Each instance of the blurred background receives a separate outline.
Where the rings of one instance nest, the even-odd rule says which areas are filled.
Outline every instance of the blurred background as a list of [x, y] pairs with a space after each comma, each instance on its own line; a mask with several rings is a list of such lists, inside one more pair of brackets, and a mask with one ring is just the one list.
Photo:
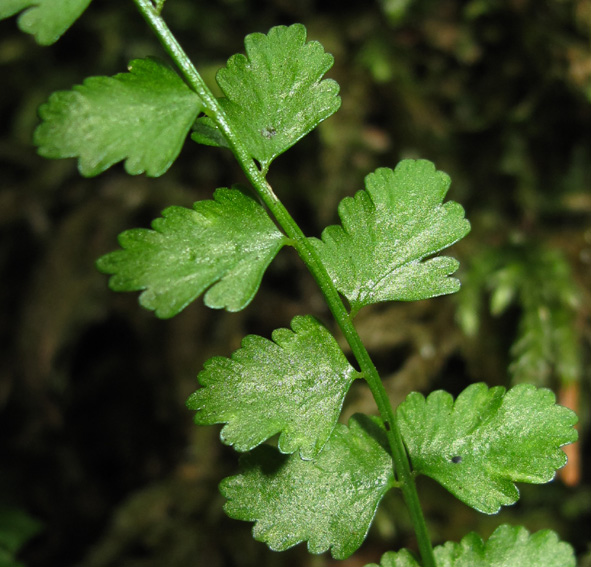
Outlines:
[[[324, 226], [337, 221], [337, 202], [363, 187], [363, 177], [378, 166], [392, 166], [405, 157], [428, 158], [453, 178], [448, 197], [463, 204], [474, 229], [451, 253], [461, 260], [462, 291], [455, 296], [408, 304], [387, 304], [364, 309], [355, 319], [396, 405], [412, 390], [446, 389], [456, 395], [472, 381], [508, 386], [522, 381], [553, 388], [562, 402], [578, 410], [580, 442], [573, 447], [569, 467], [550, 485], [522, 486], [520, 503], [489, 518], [454, 500], [436, 484], [422, 478], [419, 487], [434, 543], [460, 539], [471, 529], [486, 537], [502, 522], [523, 524], [531, 531], [549, 527], [574, 546], [581, 565], [591, 565], [589, 526], [591, 518], [591, 469], [589, 442], [591, 368], [591, 0], [377, 0], [349, 3], [332, 0], [169, 0], [162, 13], [210, 85], [229, 56], [242, 51], [245, 34], [299, 21], [337, 60], [329, 75], [341, 84], [342, 109], [272, 164], [269, 180], [308, 235], [318, 235]], [[56, 45], [43, 48], [17, 29], [16, 17], [0, 22], [0, 408], [0, 566], [141, 567], [364, 566], [389, 549], [416, 548], [407, 514], [398, 494], [386, 496], [363, 548], [345, 563], [306, 554], [305, 544], [278, 555], [250, 538], [251, 524], [226, 519], [216, 484], [237, 470], [237, 455], [218, 441], [219, 427], [197, 428], [185, 404], [204, 361], [212, 355], [229, 355], [247, 332], [266, 336], [298, 314], [313, 314], [332, 324], [315, 286], [293, 252], [284, 249], [266, 273], [261, 290], [249, 308], [239, 313], [213, 312], [198, 301], [172, 320], [161, 321], [137, 305], [137, 294], [114, 294], [93, 265], [97, 257], [117, 247], [116, 235], [126, 228], [147, 227], [163, 208], [211, 197], [214, 188], [245, 180], [228, 152], [188, 142], [179, 159], [162, 178], [129, 177], [120, 165], [91, 180], [80, 177], [74, 160], [48, 161], [37, 156], [30, 138], [37, 123], [36, 108], [55, 90], [68, 89], [92, 75], [111, 75], [124, 71], [132, 58], [164, 54], [130, 1], [97, 0]], [[350, 392], [343, 418], [356, 411], [375, 412], [374, 404], [362, 386]]]

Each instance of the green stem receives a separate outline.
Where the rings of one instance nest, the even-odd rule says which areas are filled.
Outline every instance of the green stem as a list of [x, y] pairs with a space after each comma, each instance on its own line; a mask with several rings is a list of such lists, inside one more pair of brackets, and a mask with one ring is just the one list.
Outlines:
[[436, 567], [432, 547], [419, 500], [415, 482], [397, 421], [381, 379], [353, 324], [351, 317], [316, 251], [289, 213], [273, 192], [264, 175], [229, 124], [223, 111], [195, 68], [174, 37], [150, 0], [134, 0], [138, 8], [158, 37], [165, 49], [177, 65], [190, 87], [197, 93], [204, 105], [204, 110], [216, 123], [225, 136], [237, 160], [261, 199], [273, 215], [288, 237], [319, 286], [333, 315], [352, 351], [366, 380], [384, 422], [394, 464], [394, 471], [410, 513], [424, 567]]
[[225, 136], [236, 158], [251, 181], [255, 177], [263, 179], [255, 186], [264, 202], [270, 201], [279, 202], [271, 188], [262, 175], [256, 164], [245, 148], [241, 141], [232, 129], [227, 120], [225, 114], [214, 95], [213, 95], [161, 16], [150, 0], [133, 0], [141, 13], [160, 41], [165, 50], [178, 67], [188, 84], [200, 98], [203, 104], [205, 113], [212, 118]]

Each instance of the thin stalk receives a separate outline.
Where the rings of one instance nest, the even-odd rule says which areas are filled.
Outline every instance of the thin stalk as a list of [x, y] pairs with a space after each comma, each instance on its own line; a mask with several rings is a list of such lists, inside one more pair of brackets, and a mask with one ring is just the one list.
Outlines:
[[150, 0], [134, 0], [139, 10], [147, 21], [191, 88], [197, 93], [204, 105], [204, 111], [209, 115], [224, 134], [237, 160], [262, 201], [268, 208], [291, 241], [294, 247], [316, 281], [327, 302], [328, 306], [350, 347], [368, 384], [386, 428], [386, 432], [394, 463], [394, 471], [408, 508], [417, 538], [418, 545], [424, 567], [436, 567], [432, 547], [419, 500], [415, 482], [397, 421], [385, 389], [377, 371], [353, 324], [351, 317], [316, 251], [295, 221], [276, 196], [255, 162], [229, 124], [220, 106]]
[[205, 113], [212, 118], [225, 136], [237, 160], [251, 181], [255, 176], [259, 181], [256, 189], [265, 203], [270, 200], [278, 201], [271, 188], [262, 175], [256, 164], [245, 148], [241, 141], [229, 124], [223, 111], [216, 98], [207, 86], [196, 69], [155, 7], [151, 0], [133, 0], [141, 13], [160, 41], [163, 47], [177, 66], [188, 84], [200, 98], [203, 104]]

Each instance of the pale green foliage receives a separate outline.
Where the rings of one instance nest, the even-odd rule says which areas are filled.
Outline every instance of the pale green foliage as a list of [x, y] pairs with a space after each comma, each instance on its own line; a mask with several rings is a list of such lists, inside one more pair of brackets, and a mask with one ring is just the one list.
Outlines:
[[0, 0], [0, 19], [7, 18], [16, 14], [22, 12], [18, 19], [19, 28], [23, 31], [33, 35], [38, 43], [42, 45], [49, 45], [58, 40], [63, 34], [78, 18], [90, 4], [91, 0]]
[[20, 509], [0, 505], [0, 567], [24, 567], [23, 564], [17, 561], [16, 556], [22, 547], [33, 537], [43, 529], [42, 524]]
[[544, 483], [552, 480], [557, 470], [566, 464], [566, 455], [558, 448], [577, 439], [577, 433], [573, 426], [578, 419], [571, 410], [555, 404], [555, 396], [551, 391], [524, 384], [517, 385], [507, 392], [501, 387], [488, 388], [484, 383], [470, 385], [454, 401], [451, 395], [443, 391], [432, 392], [426, 399], [419, 393], [411, 393], [397, 410], [399, 425], [415, 471], [435, 479], [463, 502], [484, 513], [496, 513], [502, 505], [508, 505], [517, 501], [519, 493], [513, 482]]
[[[485, 543], [476, 533], [471, 533], [464, 537], [460, 543], [449, 542], [434, 549], [437, 567], [575, 567], [575, 560], [571, 546], [559, 540], [556, 533], [549, 530], [543, 530], [530, 535], [526, 528], [500, 525]], [[398, 552], [387, 552], [382, 558], [380, 565], [372, 564], [365, 567], [420, 567], [420, 563], [405, 549]]]
[[390, 21], [395, 25], [402, 22], [410, 7], [414, 2], [414, 0], [380, 0], [380, 4], [383, 11]]
[[295, 317], [291, 324], [293, 330], [279, 329], [273, 332], [272, 341], [253, 335], [244, 338], [240, 349], [234, 352], [230, 358], [216, 357], [209, 360], [197, 378], [203, 386], [188, 399], [187, 407], [198, 411], [194, 421], [199, 424], [227, 423], [221, 433], [222, 440], [239, 451], [248, 451], [279, 432], [278, 448], [282, 453], [292, 453], [299, 449], [302, 458], [311, 459], [319, 453], [336, 425], [348, 389], [358, 374], [350, 365], [332, 335], [314, 317]]
[[[530, 382], [548, 384], [550, 376], [554, 373], [564, 382], [571, 382], [579, 379], [582, 364], [575, 319], [579, 300], [578, 291], [566, 259], [557, 250], [542, 250], [535, 254], [531, 261], [521, 264], [524, 273], [515, 283], [523, 311], [517, 338], [511, 350], [513, 361], [509, 368], [515, 382]], [[515, 264], [505, 269], [516, 268]]]
[[474, 258], [464, 280], [463, 292], [458, 299], [458, 320], [467, 334], [474, 336], [478, 332], [480, 304], [485, 293], [490, 294], [490, 312], [497, 316], [505, 312], [509, 306], [517, 304], [521, 309], [521, 316], [516, 340], [511, 350], [513, 360], [509, 368], [515, 383], [524, 382], [550, 386], [552, 376], [556, 376], [563, 382], [571, 382], [579, 379], [582, 364], [575, 318], [580, 295], [566, 259], [558, 250], [541, 248], [529, 242], [527, 246], [512, 246], [489, 250]]
[[126, 171], [133, 175], [145, 172], [150, 176], [161, 176], [178, 156], [190, 128], [201, 109], [200, 99], [170, 67], [153, 59], [140, 59], [130, 62], [129, 72], [110, 77], [93, 77], [69, 91], [60, 91], [53, 94], [47, 103], [41, 106], [39, 112], [43, 121], [35, 133], [35, 142], [39, 147], [39, 154], [49, 158], [79, 157], [79, 171], [86, 176], [97, 175], [124, 158]]
[[395, 169], [381, 168], [366, 178], [366, 190], [358, 192], [354, 198], [346, 198], [338, 205], [342, 226], [330, 226], [323, 231], [321, 240], [311, 239], [337, 288], [349, 301], [354, 312], [363, 306], [382, 301], [423, 299], [454, 292], [459, 289], [459, 281], [448, 276], [457, 270], [459, 263], [453, 258], [440, 256], [429, 258], [441, 250], [451, 245], [469, 232], [470, 226], [460, 205], [454, 202], [442, 203], [450, 184], [449, 178], [445, 173], [437, 171], [432, 163], [425, 160], [404, 160]]
[[283, 550], [307, 540], [310, 553], [321, 553], [330, 549], [334, 558], [343, 559], [352, 554], [364, 540], [380, 500], [393, 484], [392, 459], [384, 447], [386, 440], [378, 420], [358, 414], [350, 420], [349, 427], [339, 423], [317, 459], [305, 461], [296, 454], [286, 457], [273, 448], [264, 445], [241, 457], [242, 474], [224, 480], [219, 488], [228, 500], [224, 509], [233, 518], [256, 522], [253, 531], [255, 539], [266, 542], [272, 550]]
[[[456, 318], [464, 333], [471, 337], [476, 337], [480, 328], [482, 296], [484, 292], [490, 292], [491, 284], [491, 273], [498, 267], [500, 253], [496, 249], [490, 253], [481, 254], [471, 258], [469, 269], [464, 269], [462, 276], [462, 293], [454, 296], [457, 303]], [[513, 290], [504, 293], [505, 303], [510, 303], [514, 297]], [[489, 308], [493, 309], [492, 303]]]
[[385, 553], [382, 557], [379, 565], [374, 563], [366, 565], [365, 567], [421, 567], [420, 563], [416, 559], [412, 553], [406, 549], [402, 549], [396, 552], [390, 551]]
[[103, 256], [97, 263], [99, 270], [112, 275], [109, 282], [111, 289], [118, 291], [146, 290], [140, 295], [140, 304], [155, 311], [157, 316], [164, 318], [173, 317], [208, 288], [204, 298], [205, 304], [213, 308], [224, 308], [230, 311], [240, 311], [251, 301], [257, 291], [266, 268], [287, 240], [277, 229], [263, 207], [251, 197], [236, 189], [221, 188], [214, 193], [214, 199], [194, 203], [193, 210], [181, 207], [169, 207], [152, 224], [153, 229], [134, 229], [123, 232], [118, 239], [122, 249]]
[[[306, 28], [299, 23], [289, 27], [278, 26], [271, 29], [267, 35], [257, 33], [248, 35], [245, 40], [246, 56], [238, 53], [229, 59], [226, 67], [219, 70], [216, 79], [225, 96], [219, 100], [231, 128], [237, 133], [252, 157], [258, 161], [263, 171], [267, 170], [271, 162], [338, 109], [340, 105], [339, 88], [335, 81], [322, 78], [333, 64], [333, 57], [325, 52], [320, 43], [313, 41], [306, 43]], [[193, 139], [200, 143], [225, 146], [226, 143], [210, 118], [204, 117], [196, 123]]]

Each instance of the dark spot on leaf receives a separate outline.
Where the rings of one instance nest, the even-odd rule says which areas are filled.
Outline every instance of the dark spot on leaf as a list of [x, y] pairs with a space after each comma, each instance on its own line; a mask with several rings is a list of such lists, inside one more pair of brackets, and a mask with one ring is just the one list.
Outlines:
[[455, 464], [457, 464], [461, 462], [462, 461], [462, 457], [460, 456], [455, 456], [451, 458], [451, 462]]
[[269, 139], [273, 138], [277, 133], [276, 129], [271, 126], [267, 126], [269, 127], [266, 127], [261, 130], [261, 134], [264, 138]]
[[386, 431], [390, 431], [390, 425], [388, 421], [384, 421], [384, 426], [386, 430]]

